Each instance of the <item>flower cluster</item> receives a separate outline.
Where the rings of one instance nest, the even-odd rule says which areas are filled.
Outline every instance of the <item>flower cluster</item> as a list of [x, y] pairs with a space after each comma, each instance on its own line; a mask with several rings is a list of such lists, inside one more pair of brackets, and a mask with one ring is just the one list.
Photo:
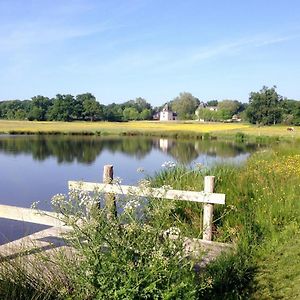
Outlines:
[[170, 169], [176, 167], [176, 163], [172, 161], [167, 161], [165, 162], [161, 165], [162, 167]]
[[122, 182], [122, 178], [118, 177], [115, 177], [112, 182], [114, 184], [120, 185]]
[[149, 180], [145, 179], [142, 179], [138, 182], [138, 186], [142, 189], [146, 189], [151, 187], [151, 182]]
[[126, 203], [124, 207], [125, 212], [126, 211], [130, 211], [135, 209], [139, 207], [140, 205], [140, 201], [139, 203], [138, 199], [132, 199]]
[[65, 202], [66, 200], [66, 195], [60, 193], [55, 195], [54, 195], [51, 200], [51, 204], [55, 207], [57, 207], [61, 205], [61, 203]]

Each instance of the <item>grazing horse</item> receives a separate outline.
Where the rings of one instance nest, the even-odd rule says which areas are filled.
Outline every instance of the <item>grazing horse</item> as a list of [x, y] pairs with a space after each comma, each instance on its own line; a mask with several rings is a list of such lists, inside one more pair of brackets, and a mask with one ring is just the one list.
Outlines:
[[289, 127], [288, 126], [287, 131], [294, 131], [294, 127]]

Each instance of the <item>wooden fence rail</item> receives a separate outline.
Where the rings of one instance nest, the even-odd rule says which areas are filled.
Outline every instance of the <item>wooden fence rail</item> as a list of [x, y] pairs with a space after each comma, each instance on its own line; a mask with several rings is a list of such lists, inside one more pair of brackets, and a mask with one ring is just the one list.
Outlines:
[[64, 222], [61, 221], [62, 217], [60, 214], [53, 212], [37, 210], [38, 209], [25, 208], [13, 206], [5, 205], [0, 205], [0, 218], [10, 219], [13, 220], [27, 222], [44, 225], [56, 227], [61, 227], [65, 225]]
[[[213, 193], [214, 187], [214, 176], [206, 176], [204, 180], [204, 191], [198, 192], [192, 191], [172, 190], [161, 188], [141, 187], [113, 184], [113, 165], [105, 165], [103, 173], [103, 183], [80, 182], [76, 181], [69, 181], [68, 184], [69, 189], [73, 189], [87, 191], [91, 192], [96, 191], [109, 195], [109, 206], [115, 208], [116, 207], [112, 194], [127, 195], [131, 195], [143, 197], [158, 198], [173, 200], [187, 201], [204, 203], [203, 216], [203, 240], [210, 241], [212, 240], [212, 234], [213, 214], [214, 204], [225, 204], [225, 194]], [[112, 205], [111, 201], [114, 202]]]

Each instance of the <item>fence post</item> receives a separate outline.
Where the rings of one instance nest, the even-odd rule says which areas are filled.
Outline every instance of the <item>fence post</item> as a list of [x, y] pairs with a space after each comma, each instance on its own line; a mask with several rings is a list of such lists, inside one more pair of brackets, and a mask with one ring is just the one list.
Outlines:
[[[110, 193], [106, 194], [105, 195], [105, 204], [108, 211], [108, 216], [107, 214], [108, 219], [112, 219], [112, 218], [117, 216], [117, 211], [116, 207], [115, 196], [112, 194], [108, 194]], [[106, 184], [111, 184], [113, 180], [113, 165], [104, 165], [103, 174], [103, 183]]]
[[[207, 241], [211, 241], [212, 239], [212, 232], [213, 214], [214, 204], [205, 203], [203, 207], [203, 240]], [[205, 176], [204, 181], [204, 192], [209, 193], [213, 193], [214, 189], [214, 176]]]

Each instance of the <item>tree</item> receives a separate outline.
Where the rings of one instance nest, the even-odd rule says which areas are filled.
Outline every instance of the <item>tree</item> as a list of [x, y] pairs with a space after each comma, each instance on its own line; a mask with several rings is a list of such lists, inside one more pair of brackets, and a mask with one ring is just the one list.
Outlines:
[[249, 104], [246, 111], [247, 118], [249, 119], [250, 123], [267, 125], [279, 123], [282, 117], [282, 110], [281, 106], [282, 98], [276, 91], [276, 85], [271, 88], [265, 86], [258, 92], [251, 92], [249, 99]]
[[295, 100], [291, 99], [285, 99], [281, 102], [281, 106], [283, 111], [282, 122], [287, 125], [299, 125], [300, 123], [300, 101]]
[[65, 95], [57, 94], [53, 101], [53, 105], [50, 109], [48, 114], [48, 118], [51, 120], [60, 121], [69, 121], [73, 120], [74, 114], [75, 101], [74, 96], [73, 96], [69, 94]]
[[210, 106], [217, 106], [218, 104], [218, 100], [211, 100], [207, 102], [207, 105]]
[[77, 115], [83, 117], [84, 119], [88, 119], [91, 121], [99, 120], [103, 118], [103, 113], [102, 108], [100, 104], [96, 99], [95, 96], [90, 93], [85, 93], [76, 96], [76, 109]]
[[224, 120], [231, 119], [233, 115], [238, 113], [241, 111], [242, 105], [243, 104], [236, 100], [224, 100], [220, 102], [219, 101], [217, 106], [218, 108], [218, 112], [220, 119], [220, 120]]
[[176, 112], [179, 119], [193, 119], [195, 116], [195, 110], [196, 110], [200, 103], [199, 99], [198, 99], [191, 94], [192, 93], [182, 92], [184, 93], [180, 93], [178, 97], [177, 97], [172, 101], [171, 102], [171, 106], [172, 110]]
[[120, 104], [113, 103], [103, 107], [103, 110], [104, 120], [111, 121], [122, 121], [123, 119], [123, 110]]
[[131, 107], [135, 108], [138, 112], [139, 113], [141, 113], [144, 109], [148, 109], [152, 110], [151, 104], [147, 102], [144, 98], [139, 97], [134, 100], [130, 100], [121, 104], [122, 108], [125, 109], [127, 107]]
[[151, 109], [145, 109], [140, 113], [139, 118], [141, 120], [150, 120], [152, 117], [152, 113]]
[[125, 121], [132, 120], [137, 120], [139, 116], [139, 114], [136, 108], [132, 107], [126, 107], [123, 111], [123, 117]]
[[47, 97], [43, 97], [45, 96], [37, 95], [39, 96], [32, 97], [31, 100], [30, 110], [28, 113], [28, 119], [31, 120], [35, 120], [42, 121], [46, 120], [46, 116], [49, 109], [52, 104], [52, 101]]

